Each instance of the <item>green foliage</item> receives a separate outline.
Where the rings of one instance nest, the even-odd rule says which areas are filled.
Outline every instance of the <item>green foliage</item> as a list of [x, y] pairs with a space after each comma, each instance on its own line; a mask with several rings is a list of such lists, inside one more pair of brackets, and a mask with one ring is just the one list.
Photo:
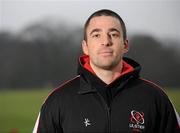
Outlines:
[[[36, 89], [38, 90], [32, 89], [34, 90], [28, 90], [8, 91], [0, 91], [0, 133], [25, 133], [32, 132], [35, 122], [42, 104], [45, 99], [50, 91], [51, 90], [42, 90]], [[168, 90], [167, 93], [169, 97], [172, 101], [178, 112], [180, 112], [180, 90]]]

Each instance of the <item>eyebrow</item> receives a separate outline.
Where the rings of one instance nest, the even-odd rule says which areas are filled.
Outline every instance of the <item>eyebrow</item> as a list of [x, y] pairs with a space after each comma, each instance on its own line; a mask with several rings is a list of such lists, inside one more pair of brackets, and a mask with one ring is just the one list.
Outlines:
[[[98, 32], [103, 31], [101, 29], [97, 28], [93, 29], [90, 33], [90, 35], [94, 33], [94, 32]], [[116, 32], [120, 33], [121, 32], [117, 29], [115, 28], [111, 28], [110, 27], [109, 32], [117, 31]]]
[[98, 32], [102, 30], [98, 28], [95, 29], [93, 29], [90, 33], [90, 35], [95, 32]]
[[110, 28], [109, 31], [111, 32], [115, 31], [119, 33], [121, 32], [117, 29], [115, 28]]

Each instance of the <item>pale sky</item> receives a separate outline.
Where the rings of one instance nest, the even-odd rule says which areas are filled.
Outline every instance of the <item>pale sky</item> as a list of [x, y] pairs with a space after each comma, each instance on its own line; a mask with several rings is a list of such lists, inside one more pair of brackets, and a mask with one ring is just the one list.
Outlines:
[[128, 32], [140, 32], [147, 33], [162, 39], [171, 38], [180, 41], [180, 0], [0, 0], [0, 30], [5, 29], [13, 31], [20, 31], [26, 26], [32, 23], [47, 17], [55, 17], [59, 20], [65, 20], [68, 24], [74, 23], [83, 27], [83, 25], [86, 20], [94, 11], [105, 8], [110, 9], [118, 13], [122, 17], [126, 24]]

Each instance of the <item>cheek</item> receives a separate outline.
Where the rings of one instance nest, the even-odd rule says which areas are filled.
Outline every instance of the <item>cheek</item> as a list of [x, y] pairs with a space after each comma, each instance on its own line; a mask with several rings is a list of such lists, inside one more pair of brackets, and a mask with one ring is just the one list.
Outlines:
[[92, 47], [88, 44], [87, 48], [86, 46], [87, 54], [90, 55], [91, 55], [93, 50], [92, 51]]
[[89, 47], [89, 48], [88, 51], [89, 49], [89, 54], [91, 54], [93, 56], [96, 52], [96, 48], [92, 46], [93, 47]]
[[98, 49], [96, 44], [94, 43], [89, 43], [88, 45], [88, 49], [89, 53], [96, 53], [94, 52], [98, 50], [96, 49]]
[[[117, 52], [114, 52], [118, 55], [124, 55], [122, 54], [126, 53], [124, 48], [125, 47], [121, 45], [121, 46], [114, 47], [114, 50]], [[120, 45], [120, 44], [119, 43], [119, 45]]]

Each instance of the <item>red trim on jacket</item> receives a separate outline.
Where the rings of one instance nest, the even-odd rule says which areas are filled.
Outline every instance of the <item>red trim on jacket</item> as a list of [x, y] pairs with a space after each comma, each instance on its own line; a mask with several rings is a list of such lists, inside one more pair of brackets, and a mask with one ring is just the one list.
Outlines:
[[96, 75], [94, 71], [90, 65], [90, 63], [89, 56], [85, 55], [87, 56], [83, 56], [83, 59], [85, 62], [84, 66], [83, 64], [84, 68], [85, 68], [89, 71], [95, 75]]
[[161, 89], [164, 93], [166, 93], [164, 89], [162, 87], [155, 83], [149, 80], [143, 78], [139, 78], [142, 80], [156, 87], [157, 88]]
[[44, 103], [46, 101], [48, 97], [49, 97], [58, 90], [60, 89], [65, 85], [77, 78], [81, 76], [79, 75], [76, 76], [71, 79], [64, 82], [59, 86], [56, 88], [51, 92], [50, 92], [48, 96], [46, 97]]

